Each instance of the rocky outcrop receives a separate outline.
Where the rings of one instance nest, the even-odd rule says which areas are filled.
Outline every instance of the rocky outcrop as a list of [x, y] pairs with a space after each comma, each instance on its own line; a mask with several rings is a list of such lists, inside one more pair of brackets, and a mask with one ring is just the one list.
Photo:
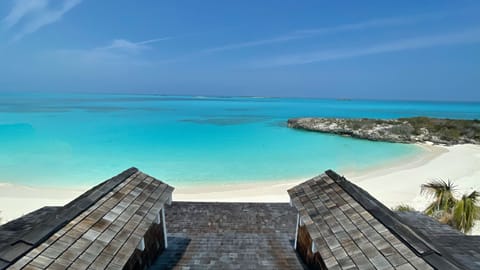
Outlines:
[[353, 119], [331, 118], [304, 118], [288, 119], [288, 126], [292, 128], [318, 132], [334, 134], [375, 141], [381, 141], [401, 143], [418, 143], [416, 142], [450, 145], [471, 143], [472, 144], [480, 144], [480, 120], [466, 120], [440, 119], [424, 117], [414, 117], [412, 118], [403, 118], [386, 120], [382, 119]]

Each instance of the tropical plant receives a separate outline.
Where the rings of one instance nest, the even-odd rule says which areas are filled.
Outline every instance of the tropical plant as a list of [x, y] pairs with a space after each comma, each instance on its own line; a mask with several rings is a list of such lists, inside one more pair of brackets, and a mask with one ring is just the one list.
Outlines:
[[469, 194], [464, 194], [461, 199], [457, 200], [454, 196], [456, 192], [456, 186], [451, 181], [435, 180], [422, 185], [421, 188], [421, 193], [431, 197], [435, 200], [424, 210], [424, 214], [434, 217], [441, 223], [448, 224], [464, 233], [469, 233], [475, 224], [475, 220], [480, 219], [480, 208], [477, 204], [480, 200], [480, 192], [474, 191]]
[[459, 199], [453, 210], [453, 225], [459, 230], [465, 233], [469, 233], [473, 227], [476, 219], [479, 219], [480, 215], [480, 207], [476, 205], [480, 198], [480, 192], [474, 191], [468, 195], [464, 194], [460, 200]]
[[456, 186], [449, 180], [446, 182], [443, 180], [433, 180], [421, 186], [421, 194], [429, 195], [435, 199], [425, 210], [425, 214], [432, 216], [439, 212], [447, 213], [453, 208], [456, 203], [456, 199], [454, 198], [454, 194], [456, 190]]
[[412, 212], [416, 211], [413, 207], [407, 204], [400, 204], [400, 205], [393, 207], [394, 212], [395, 211], [402, 212]]

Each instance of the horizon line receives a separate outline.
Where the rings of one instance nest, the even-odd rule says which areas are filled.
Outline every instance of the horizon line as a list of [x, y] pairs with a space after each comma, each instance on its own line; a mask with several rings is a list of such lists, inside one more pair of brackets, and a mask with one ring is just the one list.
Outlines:
[[133, 92], [119, 92], [97, 91], [96, 92], [90, 91], [76, 91], [64, 92], [52, 90], [53, 91], [0, 91], [0, 94], [74, 94], [81, 95], [79, 94], [92, 95], [98, 94], [101, 95], [132, 95], [145, 96], [186, 97], [195, 97], [218, 98], [254, 98], [263, 99], [261, 98], [270, 99], [304, 99], [331, 100], [347, 102], [352, 101], [373, 101], [409, 102], [422, 102], [455, 103], [480, 103], [480, 99], [476, 100], [446, 99], [409, 99], [401, 98], [397, 99], [387, 98], [373, 98], [365, 97], [367, 98], [353, 97], [331, 97], [309, 96], [273, 96], [251, 95], [223, 95], [201, 94], [184, 94], [160, 93], [151, 91]]

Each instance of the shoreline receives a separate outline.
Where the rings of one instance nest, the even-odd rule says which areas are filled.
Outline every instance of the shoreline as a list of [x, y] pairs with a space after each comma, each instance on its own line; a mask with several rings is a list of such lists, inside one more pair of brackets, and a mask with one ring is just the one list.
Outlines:
[[[424, 151], [419, 155], [402, 158], [367, 169], [338, 171], [337, 172], [362, 188], [389, 207], [404, 203], [411, 205], [418, 210], [423, 210], [429, 199], [420, 195], [420, 185], [430, 180], [439, 178], [453, 180], [459, 189], [457, 196], [474, 189], [480, 190], [480, 146], [471, 144], [448, 146], [417, 144], [417, 146], [422, 147]], [[286, 190], [310, 178], [300, 178], [296, 179], [285, 179], [273, 182], [263, 182], [239, 184], [181, 186], [177, 186], [173, 194], [173, 199], [179, 201], [234, 202], [290, 202]], [[0, 183], [0, 217], [3, 223], [21, 216], [44, 206], [62, 206], [85, 192], [88, 188], [67, 189], [55, 188], [36, 188], [5, 183]], [[321, 168], [325, 170], [330, 168]]]
[[[406, 157], [399, 158], [392, 161], [387, 162], [362, 170], [346, 170], [344, 174], [351, 178], [355, 178], [364, 177], [368, 175], [370, 177], [375, 176], [379, 176], [387, 174], [393, 171], [396, 171], [408, 169], [414, 169], [425, 165], [444, 154], [449, 152], [453, 146], [436, 145], [432, 144], [415, 143], [414, 145], [422, 149], [422, 153]], [[476, 147], [476, 145], [465, 144], [461, 146], [471, 146]], [[478, 148], [480, 153], [480, 145]]]
[[416, 143], [430, 143], [452, 146], [462, 144], [480, 144], [480, 138], [475, 134], [479, 134], [480, 130], [478, 125], [479, 121], [475, 119], [460, 119], [436, 118], [421, 116], [415, 117], [407, 117], [392, 119], [355, 118], [357, 119], [339, 118], [309, 117], [294, 118], [288, 119], [288, 127], [303, 130], [344, 136], [374, 141], [415, 144]]
[[[290, 188], [324, 172], [320, 170], [318, 173], [307, 177], [255, 183], [233, 184], [228, 184], [218, 185], [217, 183], [213, 189], [211, 185], [205, 185], [199, 184], [187, 186], [177, 186], [173, 195], [174, 200], [186, 201], [231, 202], [289, 202], [289, 197], [286, 191]], [[392, 171], [399, 171], [407, 169], [414, 169], [423, 166], [433, 160], [448, 152], [450, 147], [424, 144], [414, 144], [422, 149], [422, 153], [412, 156], [404, 157], [365, 169], [347, 169], [337, 172], [356, 184], [364, 188], [361, 184], [364, 178], [376, 177], [380, 177]], [[377, 197], [384, 203], [383, 196]], [[372, 187], [365, 188], [369, 192]], [[480, 146], [478, 146], [478, 152], [480, 155]], [[330, 168], [324, 168], [325, 171]]]

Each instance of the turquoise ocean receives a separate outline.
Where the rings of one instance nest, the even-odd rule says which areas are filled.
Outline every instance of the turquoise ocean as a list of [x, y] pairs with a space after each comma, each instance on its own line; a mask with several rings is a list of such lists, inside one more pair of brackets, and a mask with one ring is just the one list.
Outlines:
[[290, 129], [285, 126], [287, 118], [313, 116], [323, 117], [372, 118], [391, 118], [413, 116], [422, 116], [471, 119], [480, 117], [480, 103], [340, 100], [285, 98], [212, 97], [102, 94], [4, 94], [0, 95], [0, 182], [37, 186], [86, 187], [96, 184], [134, 165], [145, 172], [176, 186], [211, 184], [226, 184], [306, 178], [316, 175], [330, 168], [338, 171], [364, 169], [420, 154], [423, 149], [413, 145], [373, 142]]

